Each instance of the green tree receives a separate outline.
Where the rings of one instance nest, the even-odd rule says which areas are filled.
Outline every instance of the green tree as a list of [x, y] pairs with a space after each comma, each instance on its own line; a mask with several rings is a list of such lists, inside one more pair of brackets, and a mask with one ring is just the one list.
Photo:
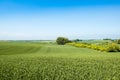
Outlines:
[[56, 40], [57, 44], [62, 45], [66, 44], [66, 43], [70, 42], [68, 38], [62, 37], [58, 37]]
[[83, 40], [77, 39], [76, 39], [72, 41], [77, 42], [81, 41]]

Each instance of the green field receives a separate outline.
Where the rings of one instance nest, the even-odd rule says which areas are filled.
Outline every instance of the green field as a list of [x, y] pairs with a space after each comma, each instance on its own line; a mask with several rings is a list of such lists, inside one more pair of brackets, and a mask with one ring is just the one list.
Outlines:
[[59, 45], [51, 43], [31, 42], [0, 42], [0, 80], [120, 80], [120, 52], [102, 52], [90, 49], [82, 48], [77, 48], [72, 46], [66, 45]]

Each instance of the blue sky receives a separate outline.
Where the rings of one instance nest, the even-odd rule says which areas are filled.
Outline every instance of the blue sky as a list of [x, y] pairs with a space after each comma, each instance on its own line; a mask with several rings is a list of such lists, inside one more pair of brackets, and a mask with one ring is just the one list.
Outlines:
[[35, 39], [40, 40], [38, 39], [46, 40], [48, 39], [53, 40], [57, 38], [59, 36], [63, 36], [72, 39], [80, 38], [81, 39], [92, 39], [113, 38], [120, 38], [120, 1], [118, 0], [0, 0], [0, 40], [27, 40], [25, 39], [31, 40]]

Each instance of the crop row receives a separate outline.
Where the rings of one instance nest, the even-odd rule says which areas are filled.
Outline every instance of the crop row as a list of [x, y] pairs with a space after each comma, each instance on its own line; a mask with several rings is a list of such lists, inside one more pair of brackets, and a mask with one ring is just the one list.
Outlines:
[[22, 57], [23, 58], [17, 57], [15, 58], [8, 58], [10, 59], [2, 58], [0, 60], [0, 80], [119, 80], [120, 78], [120, 68], [118, 64], [119, 64], [120, 60], [118, 59], [103, 59], [103, 60], [95, 58], [90, 59], [88, 58], [75, 58], [77, 59], [69, 58], [53, 58], [51, 57], [47, 58], [43, 57], [35, 58], [37, 57], [32, 58]]

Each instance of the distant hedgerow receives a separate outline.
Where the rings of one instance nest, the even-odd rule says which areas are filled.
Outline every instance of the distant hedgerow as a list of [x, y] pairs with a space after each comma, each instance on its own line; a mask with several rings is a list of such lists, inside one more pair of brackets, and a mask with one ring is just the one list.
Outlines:
[[100, 51], [113, 52], [120, 52], [120, 47], [115, 43], [109, 43], [102, 45], [91, 44], [85, 43], [78, 43], [72, 42], [74, 43], [68, 43], [68, 45], [70, 45], [80, 48], [87, 48], [96, 50]]

